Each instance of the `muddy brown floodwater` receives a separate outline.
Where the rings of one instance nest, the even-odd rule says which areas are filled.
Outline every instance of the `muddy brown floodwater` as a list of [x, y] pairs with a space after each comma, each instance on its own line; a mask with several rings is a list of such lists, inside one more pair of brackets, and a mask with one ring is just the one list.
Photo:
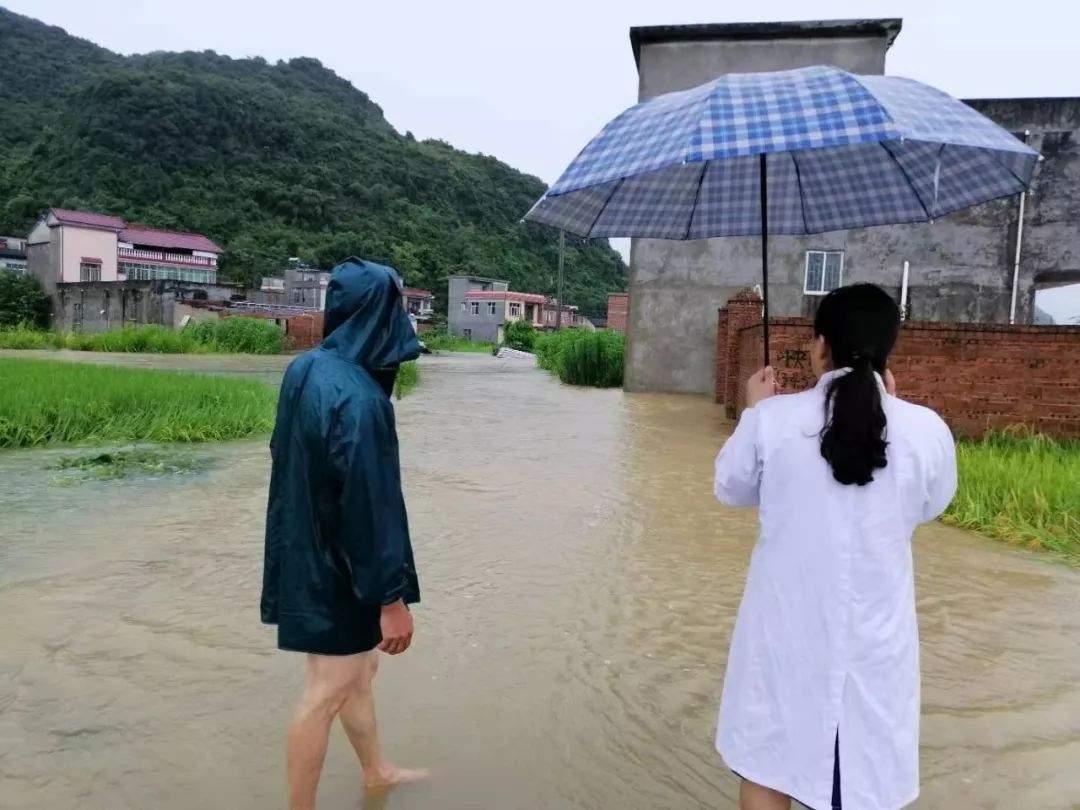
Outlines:
[[[431, 781], [364, 804], [357, 764], [342, 734], [335, 730], [320, 799], [320, 808], [733, 808], [737, 785], [711, 748], [727, 645], [756, 528], [753, 512], [724, 509], [711, 499], [711, 462], [728, 429], [717, 408], [703, 399], [569, 388], [531, 368], [481, 355], [424, 357], [421, 388], [398, 405], [406, 488], [423, 591], [413, 650], [383, 663], [377, 689], [387, 750], [401, 764], [431, 767]], [[0, 454], [0, 807], [93, 810], [283, 807], [283, 732], [301, 681], [300, 658], [274, 649], [273, 633], [257, 621], [268, 453], [263, 441], [194, 448], [212, 461], [211, 470], [193, 476], [55, 485], [48, 465], [62, 450]], [[934, 524], [920, 530], [915, 547], [923, 661], [922, 808], [1076, 808], [1080, 798], [1080, 572]], [[83, 356], [79, 359], [278, 377], [280, 359]]]

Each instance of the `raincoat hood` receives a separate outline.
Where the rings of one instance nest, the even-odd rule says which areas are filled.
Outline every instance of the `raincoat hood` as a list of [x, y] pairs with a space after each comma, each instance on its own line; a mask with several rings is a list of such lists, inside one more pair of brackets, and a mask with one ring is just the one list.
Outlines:
[[379, 370], [395, 368], [401, 363], [418, 358], [421, 344], [402, 305], [402, 282], [396, 270], [351, 256], [333, 269], [327, 293], [324, 332], [327, 336], [320, 347], [372, 372]]

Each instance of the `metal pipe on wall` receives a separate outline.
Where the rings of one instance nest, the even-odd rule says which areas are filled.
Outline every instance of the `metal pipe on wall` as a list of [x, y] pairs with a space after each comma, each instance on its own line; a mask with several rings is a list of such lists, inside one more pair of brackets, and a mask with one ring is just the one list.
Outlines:
[[909, 279], [909, 260], [903, 261], [903, 269], [900, 302], [900, 320], [906, 320], [907, 314], [908, 291]]
[[[1023, 226], [1026, 197], [1026, 191], [1020, 193], [1017, 227], [1017, 231], [1013, 273], [1009, 324], [1015, 324], [1018, 293], [1018, 286], [1023, 230]], [[1026, 144], [1031, 130], [1024, 130], [1024, 141]]]

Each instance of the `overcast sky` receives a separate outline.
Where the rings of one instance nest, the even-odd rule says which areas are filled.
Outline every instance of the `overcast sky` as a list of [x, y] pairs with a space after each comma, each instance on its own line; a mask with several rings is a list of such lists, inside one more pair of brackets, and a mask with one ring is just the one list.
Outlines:
[[[1044, 0], [1005, 4], [928, 0], [884, 2], [765, 0], [747, 3], [658, 0], [547, 0], [539, 4], [487, 0], [371, 2], [367, 0], [229, 0], [0, 0], [1, 4], [124, 54], [161, 50], [212, 50], [238, 57], [259, 55], [269, 60], [313, 56], [372, 96], [394, 126], [422, 138], [442, 138], [460, 149], [491, 154], [550, 183], [603, 123], [636, 101], [636, 73], [627, 33], [632, 25], [902, 16], [904, 28], [888, 55], [886, 72], [923, 80], [959, 97], [1080, 96], [1080, 72], [1076, 68], [1080, 3]], [[1080, 313], [1079, 294], [1067, 305]]]

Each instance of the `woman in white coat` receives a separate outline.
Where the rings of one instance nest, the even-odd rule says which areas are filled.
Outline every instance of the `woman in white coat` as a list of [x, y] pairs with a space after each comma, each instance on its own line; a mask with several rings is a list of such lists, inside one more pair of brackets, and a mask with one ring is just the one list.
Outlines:
[[726, 506], [758, 506], [761, 526], [732, 640], [720, 711], [717, 747], [727, 765], [742, 777], [741, 810], [788, 810], [791, 797], [814, 810], [892, 810], [912, 802], [918, 794], [919, 660], [910, 541], [916, 525], [940, 515], [954, 495], [956, 484], [955, 449], [949, 429], [933, 411], [898, 399], [886, 364], [899, 332], [899, 312], [891, 297], [874, 285], [857, 285], [836, 290], [820, 301], [809, 356], [818, 381], [814, 389], [778, 397], [772, 369], [760, 370], [748, 383], [747, 407], [715, 462], [715, 495]]

